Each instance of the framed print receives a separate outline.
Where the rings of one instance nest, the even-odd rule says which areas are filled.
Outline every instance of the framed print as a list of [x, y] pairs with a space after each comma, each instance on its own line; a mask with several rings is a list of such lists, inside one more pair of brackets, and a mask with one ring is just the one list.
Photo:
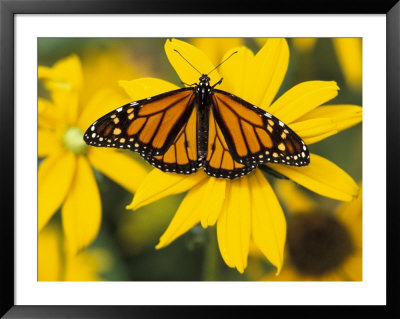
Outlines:
[[323, 8], [308, 5], [288, 10], [277, 4], [267, 9], [257, 4], [248, 12], [234, 5], [225, 9], [216, 4], [195, 9], [175, 3], [107, 1], [73, 2], [64, 1], [38, 2], [1, 1], [1, 105], [3, 205], [2, 314], [6, 317], [142, 317], [205, 314], [209, 309], [197, 306], [243, 306], [236, 311], [253, 311], [249, 306], [270, 306], [267, 311], [301, 312], [308, 307], [283, 307], [287, 306], [335, 306], [333, 312], [344, 313], [373, 305], [381, 312], [396, 313], [394, 287], [396, 280], [393, 244], [397, 240], [393, 180], [396, 176], [396, 136], [399, 96], [399, 4], [394, 1], [383, 4], [353, 2], [345, 12], [329, 3]]

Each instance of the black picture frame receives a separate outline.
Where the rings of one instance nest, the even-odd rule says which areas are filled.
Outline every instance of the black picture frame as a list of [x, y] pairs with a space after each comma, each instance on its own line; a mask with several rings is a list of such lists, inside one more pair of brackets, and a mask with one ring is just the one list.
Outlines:
[[[0, 243], [2, 243], [0, 269], [0, 314], [6, 318], [133, 318], [185, 317], [189, 318], [206, 316], [209, 311], [219, 315], [225, 315], [231, 311], [240, 317], [250, 311], [265, 311], [265, 315], [284, 315], [290, 312], [300, 317], [328, 311], [327, 307], [286, 307], [242, 307], [238, 308], [215, 307], [211, 309], [207, 307], [135, 306], [39, 306], [15, 305], [14, 270], [14, 185], [15, 170], [14, 143], [14, 20], [16, 14], [132, 14], [219, 14], [238, 13], [253, 14], [258, 13], [311, 14], [385, 14], [387, 23], [386, 35], [387, 45], [387, 141], [387, 170], [381, 174], [387, 174], [387, 305], [374, 307], [365, 306], [355, 307], [341, 306], [329, 307], [330, 314], [336, 316], [354, 316], [363, 313], [382, 318], [400, 317], [398, 302], [399, 270], [398, 254], [396, 250], [399, 239], [398, 222], [399, 204], [396, 200], [397, 190], [395, 183], [398, 176], [400, 123], [400, 114], [400, 2], [396, 0], [356, 0], [340, 1], [336, 0], [318, 1], [314, 0], [265, 2], [248, 0], [239, 3], [203, 0], [198, 1], [154, 0], [139, 0], [135, 1], [119, 0], [28, 0], [0, 0], [1, 37], [0, 42], [0, 141], [1, 145], [0, 168], [0, 178], [3, 187], [1, 193], [1, 220]], [[386, 212], [375, 212], [381, 214]]]

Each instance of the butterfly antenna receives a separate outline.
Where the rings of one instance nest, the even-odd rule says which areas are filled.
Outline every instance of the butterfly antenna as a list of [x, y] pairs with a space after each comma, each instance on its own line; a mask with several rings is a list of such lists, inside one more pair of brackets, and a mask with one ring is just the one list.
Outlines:
[[178, 50], [174, 49], [174, 51], [178, 53], [187, 63], [195, 69], [198, 73], [202, 75], [202, 73], [189, 62]]
[[213, 69], [206, 74], [208, 75], [220, 66], [235, 54], [239, 52], [237, 51], [234, 52], [228, 57], [220, 63]]

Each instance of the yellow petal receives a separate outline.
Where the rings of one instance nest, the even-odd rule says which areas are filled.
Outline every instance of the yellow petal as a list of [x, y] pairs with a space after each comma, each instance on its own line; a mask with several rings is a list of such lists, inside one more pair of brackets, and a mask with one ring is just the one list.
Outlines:
[[315, 46], [317, 38], [293, 38], [292, 41], [294, 48], [302, 52], [308, 52], [312, 50]]
[[362, 190], [360, 186], [360, 192], [357, 198], [353, 201], [348, 203], [344, 203], [339, 206], [336, 212], [338, 217], [341, 221], [347, 228], [351, 234], [353, 243], [356, 249], [361, 250], [362, 248]]
[[318, 107], [300, 118], [296, 121], [301, 121], [319, 118], [328, 118], [335, 123], [336, 128], [338, 132], [339, 132], [355, 125], [361, 122], [362, 118], [362, 107], [354, 105], [328, 105], [326, 106]]
[[106, 88], [98, 91], [91, 97], [88, 103], [83, 110], [79, 118], [78, 123], [78, 127], [85, 131], [91, 124], [102, 116], [115, 109], [131, 101], [129, 98], [114, 89]]
[[46, 86], [50, 90], [59, 89], [66, 90], [81, 89], [83, 80], [82, 69], [79, 57], [76, 55], [69, 55], [71, 56], [62, 59], [57, 62], [51, 67], [39, 66], [38, 71], [38, 78], [45, 81]]
[[80, 155], [77, 160], [77, 166], [75, 176], [69, 193], [62, 208], [62, 218], [63, 230], [65, 235], [67, 251], [69, 254], [73, 255], [90, 244], [96, 237], [100, 228], [101, 218], [101, 203], [100, 196], [94, 175], [86, 158]]
[[223, 59], [226, 59], [233, 51], [239, 51], [232, 58], [221, 66], [221, 73], [224, 79], [221, 86], [222, 89], [234, 94], [247, 101], [264, 109], [270, 105], [280, 87], [287, 70], [289, 58], [289, 50], [286, 40], [282, 38], [272, 38], [267, 40], [265, 44], [255, 56], [247, 47], [236, 48], [226, 53]]
[[38, 238], [38, 281], [57, 281], [61, 280], [62, 272], [61, 240], [61, 236], [60, 231], [57, 226], [52, 223], [47, 226], [39, 233]]
[[[217, 228], [217, 237], [219, 249], [222, 257], [224, 261], [229, 267], [234, 268], [235, 264], [233, 258], [230, 254], [230, 249], [228, 233], [228, 214], [227, 210], [228, 210], [229, 201], [225, 200], [218, 219]], [[231, 183], [227, 183], [226, 188], [227, 195], [230, 191]]]
[[173, 90], [178, 89], [179, 87], [169, 82], [160, 79], [147, 77], [148, 78], [142, 78], [129, 81], [119, 81], [119, 84], [125, 91], [130, 97], [132, 101], [136, 101], [150, 97]]
[[62, 153], [53, 154], [45, 159], [41, 164], [38, 171], [38, 228], [39, 232], [43, 228], [63, 202], [70, 188], [75, 171], [76, 165], [76, 159], [73, 153], [69, 152], [60, 152]]
[[308, 145], [319, 141], [337, 133], [336, 125], [331, 119], [327, 118], [317, 118], [308, 120], [301, 121], [297, 121], [291, 124], [290, 128], [296, 132], [304, 141]]
[[267, 164], [273, 169], [303, 186], [320, 195], [339, 200], [346, 201], [350, 201], [358, 195], [359, 188], [351, 177], [334, 163], [322, 157], [315, 154], [310, 154], [310, 165], [303, 167], [296, 167], [277, 164]]
[[153, 169], [145, 178], [143, 182], [139, 187], [135, 194], [132, 202], [125, 208], [134, 210], [143, 206], [156, 201], [164, 197], [175, 194], [181, 193], [190, 189], [204, 180], [207, 176], [204, 172], [200, 171], [196, 173], [189, 175], [170, 173], [165, 173], [158, 169]]
[[49, 78], [53, 76], [53, 71], [51, 67], [45, 66], [40, 66], [42, 65], [38, 66], [38, 79], [44, 79]]
[[277, 275], [277, 274], [270, 273], [265, 276], [260, 280], [262, 281], [303, 281], [304, 277], [297, 272], [294, 267], [284, 267], [281, 272]]
[[187, 194], [180, 205], [172, 220], [167, 229], [161, 237], [159, 243], [155, 248], [160, 249], [170, 244], [175, 239], [189, 230], [200, 221], [200, 218], [202, 213], [200, 200], [204, 200], [204, 195], [207, 190], [207, 186], [205, 181], [194, 186]]
[[129, 46], [120, 46], [110, 46], [102, 47], [88, 46], [82, 53], [82, 66], [85, 79], [81, 97], [84, 105], [86, 105], [92, 97], [99, 89], [107, 87], [118, 90], [121, 94], [123, 92], [118, 86], [118, 82], [121, 80], [128, 80], [137, 78], [149, 72], [147, 57], [140, 58], [140, 60], [133, 56], [134, 54]]
[[290, 213], [303, 213], [310, 212], [316, 207], [316, 203], [303, 193], [299, 189], [296, 184], [289, 180], [277, 179], [275, 182], [274, 187], [281, 200], [285, 205]]
[[[175, 39], [167, 40], [164, 47], [169, 61], [179, 76], [182, 82], [188, 84], [197, 83], [201, 75], [210, 72], [215, 67], [206, 54], [194, 46], [186, 42]], [[220, 80], [218, 70], [214, 70], [209, 76], [212, 84]], [[183, 56], [181, 56], [174, 50], [176, 50]], [[194, 68], [198, 70], [197, 72]]]
[[226, 205], [221, 213], [219, 220], [218, 218], [217, 229], [218, 241], [221, 253], [228, 266], [236, 268], [240, 273], [243, 273], [246, 267], [250, 241], [250, 222], [251, 208], [250, 191], [247, 177], [242, 177], [242, 178], [231, 181], [230, 186], [227, 190], [226, 199], [225, 198]]
[[255, 42], [261, 47], [265, 44], [268, 39], [269, 38], [254, 38]]
[[63, 122], [64, 122], [71, 126], [75, 124], [80, 110], [79, 97], [79, 93], [76, 91], [59, 90], [55, 90], [51, 92], [51, 98], [54, 105], [57, 105], [58, 111], [63, 117]]
[[350, 87], [354, 89], [360, 89], [362, 81], [362, 38], [333, 38], [333, 42], [337, 56], [346, 80]]
[[145, 167], [125, 153], [114, 150], [102, 148], [94, 148], [94, 147], [89, 150], [88, 156], [90, 163], [101, 172], [129, 191], [133, 193], [137, 190], [139, 186], [143, 181], [148, 172]]
[[65, 281], [101, 281], [102, 277], [98, 274], [109, 269], [113, 261], [109, 253], [105, 250], [99, 249], [94, 250], [86, 250], [74, 256], [68, 256], [66, 261], [65, 272]]
[[275, 194], [270, 185], [263, 175], [260, 170], [256, 170], [255, 174], [249, 175], [249, 184], [251, 188], [252, 218], [252, 235], [254, 242], [266, 257], [277, 269], [278, 274], [280, 272], [283, 262], [283, 255], [286, 237], [286, 222], [283, 211]]
[[38, 100], [38, 113], [39, 115], [45, 111], [50, 105], [51, 107], [51, 102], [45, 99], [39, 97]]
[[60, 151], [61, 145], [61, 141], [58, 135], [56, 134], [52, 131], [47, 129], [43, 129], [39, 128], [38, 131], [38, 157], [43, 157], [48, 155], [52, 153], [59, 153]]
[[290, 89], [275, 101], [267, 110], [285, 123], [289, 124], [305, 114], [326, 102], [334, 98], [338, 93], [339, 88], [335, 81], [309, 81], [307, 82], [303, 82]]
[[289, 59], [289, 50], [287, 42], [284, 38], [272, 38], [267, 40], [266, 44], [263, 47], [256, 55], [254, 61], [255, 66], [252, 83], [253, 83], [251, 95], [255, 96], [255, 100], [259, 102], [258, 106], [265, 109], [270, 106], [283, 81], [288, 67]]
[[38, 73], [38, 78], [44, 81], [46, 86], [50, 91], [53, 103], [60, 106], [64, 111], [66, 116], [65, 119], [69, 125], [73, 125], [77, 118], [79, 112], [78, 93], [82, 87], [83, 79], [82, 69], [79, 57], [76, 55], [72, 55], [60, 60], [51, 67], [43, 67], [39, 66]]
[[241, 46], [243, 43], [243, 38], [195, 38], [191, 41], [193, 45], [203, 51], [210, 59], [215, 66], [221, 62], [224, 55], [228, 50]]
[[222, 209], [223, 203], [225, 199], [226, 187], [227, 180], [215, 178], [210, 177], [207, 181], [205, 187], [204, 185], [205, 190], [204, 194], [202, 198], [198, 198], [198, 204], [201, 211], [201, 223], [203, 228], [214, 225]]
[[238, 52], [225, 63], [220, 66], [221, 77], [223, 78], [222, 84], [218, 88], [233, 94], [249, 102], [255, 104], [258, 102], [249, 93], [251, 89], [252, 81], [251, 83], [252, 70], [254, 67], [254, 56], [253, 52], [243, 45], [242, 47], [232, 49], [226, 53], [223, 59], [228, 58], [233, 52], [237, 51]]
[[56, 105], [49, 101], [45, 99], [39, 98], [38, 101], [38, 126], [42, 128], [50, 129], [54, 129], [58, 128], [59, 129], [66, 126], [65, 121], [65, 115], [63, 111]]

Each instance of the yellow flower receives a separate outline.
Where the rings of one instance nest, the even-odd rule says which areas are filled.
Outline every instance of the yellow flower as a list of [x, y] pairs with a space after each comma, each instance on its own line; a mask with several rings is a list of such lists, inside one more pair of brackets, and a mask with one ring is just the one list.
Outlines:
[[[283, 253], [286, 236], [286, 221], [281, 207], [271, 186], [259, 169], [245, 177], [232, 180], [220, 179], [209, 177], [201, 171], [189, 176], [162, 172], [154, 168], [145, 178], [128, 209], [136, 209], [166, 196], [188, 191], [170, 224], [156, 248], [163, 248], [195, 225], [200, 222], [204, 228], [217, 224], [217, 235], [220, 252], [226, 264], [242, 273], [246, 267], [250, 240], [254, 241], [265, 257], [280, 271], [283, 261]], [[212, 84], [224, 77], [220, 89], [230, 92], [271, 113], [290, 126], [307, 144], [312, 144], [360, 122], [361, 118], [361, 107], [349, 105], [334, 105], [317, 108], [336, 96], [338, 88], [334, 81], [311, 81], [298, 84], [273, 102], [287, 70], [289, 58], [289, 50], [285, 39], [269, 39], [260, 51], [255, 55], [244, 46], [230, 50], [225, 54], [225, 58], [235, 51], [239, 52], [217, 70], [209, 74]], [[329, 160], [315, 154], [311, 154], [311, 164], [303, 168], [268, 163], [269, 167], [321, 195], [350, 202], [358, 193], [358, 187], [351, 177]], [[170, 62], [184, 83], [198, 82], [199, 74], [173, 50], [177, 50], [200, 71], [206, 73], [213, 69], [214, 65], [203, 52], [191, 45], [182, 41], [168, 40], [165, 45], [165, 50]], [[144, 98], [135, 94], [140, 88], [149, 96], [177, 88], [175, 85], [161, 80], [148, 78], [120, 83], [134, 99]]]
[[107, 150], [87, 147], [83, 140], [83, 131], [96, 119], [107, 112], [127, 102], [127, 97], [120, 94], [111, 89], [101, 89], [83, 106], [79, 99], [82, 92], [83, 75], [79, 58], [73, 55], [59, 61], [52, 67], [39, 66], [38, 75], [50, 91], [51, 101], [39, 98], [38, 107], [38, 157], [45, 157], [38, 170], [38, 231], [40, 232], [60, 206], [62, 213], [62, 224], [69, 252], [73, 254], [90, 244], [96, 238], [101, 222], [101, 204], [99, 192], [92, 167], [103, 173], [133, 193], [147, 172], [141, 165], [131, 158], [116, 150]]
[[[287, 262], [278, 276], [272, 274], [263, 276], [262, 280], [269, 281], [362, 281], [362, 197], [361, 193], [353, 202], [340, 204], [334, 212], [325, 212], [316, 206], [307, 211], [297, 207], [289, 213], [288, 222]], [[283, 186], [286, 192], [282, 196], [289, 205], [293, 200], [292, 195], [296, 198], [306, 196], [297, 189], [289, 189], [288, 186]], [[280, 185], [289, 183], [286, 181], [279, 181]]]
[[106, 250], [98, 249], [85, 250], [75, 255], [65, 254], [63, 250], [63, 238], [60, 228], [54, 223], [50, 223], [39, 233], [38, 240], [38, 281], [98, 281], [102, 280], [101, 274], [109, 269], [113, 263], [111, 257]]

